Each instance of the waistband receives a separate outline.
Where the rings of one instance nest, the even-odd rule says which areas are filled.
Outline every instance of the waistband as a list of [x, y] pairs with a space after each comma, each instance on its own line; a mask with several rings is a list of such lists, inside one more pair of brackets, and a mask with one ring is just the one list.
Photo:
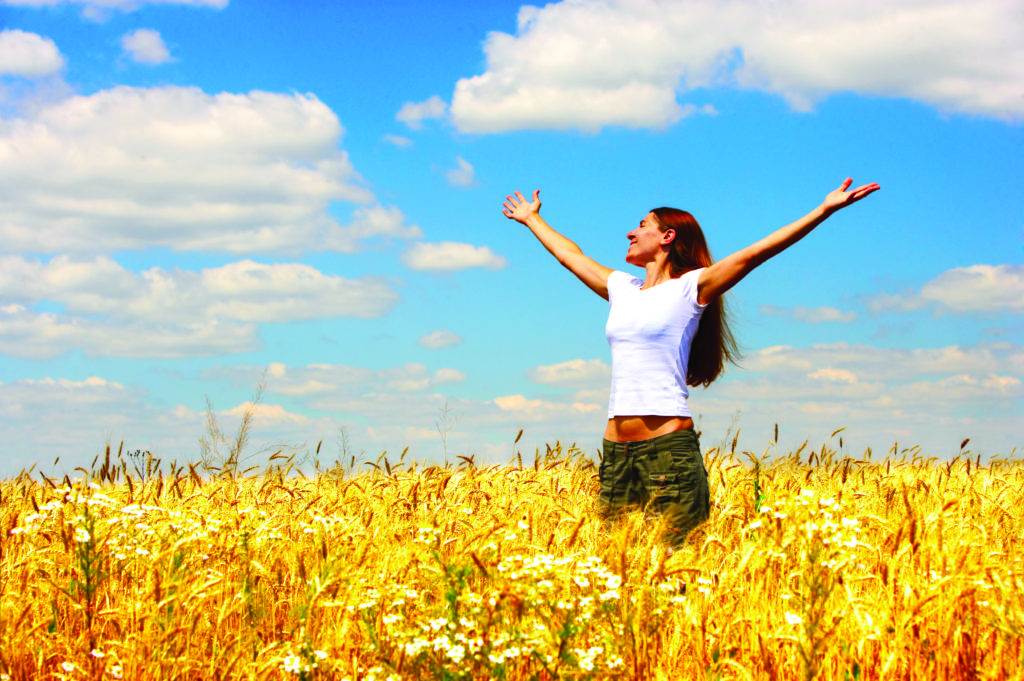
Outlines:
[[694, 429], [683, 429], [645, 440], [626, 442], [615, 442], [603, 438], [603, 447], [605, 452], [640, 453], [654, 450], [676, 442], [691, 446], [699, 450], [699, 439]]

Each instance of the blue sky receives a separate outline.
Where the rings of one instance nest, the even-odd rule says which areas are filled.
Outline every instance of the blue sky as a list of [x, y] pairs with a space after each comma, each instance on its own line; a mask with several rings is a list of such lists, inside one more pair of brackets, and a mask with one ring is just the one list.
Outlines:
[[9, 452], [1, 473], [38, 461], [87, 462], [108, 440], [176, 459], [195, 456], [208, 397], [229, 431], [266, 371], [266, 389], [257, 408], [252, 450], [324, 443], [326, 461], [339, 454], [342, 428], [352, 454], [402, 450], [425, 462], [472, 452], [481, 460], [507, 461], [518, 429], [526, 452], [556, 439], [596, 451], [606, 415], [609, 354], [603, 331], [608, 305], [560, 267], [526, 229], [499, 214], [505, 193], [541, 187], [547, 220], [604, 265], [625, 270], [625, 235], [653, 206], [676, 205], [696, 214], [719, 258], [809, 211], [846, 176], [880, 183], [883, 190], [827, 221], [806, 239], [761, 267], [727, 295], [744, 364], [690, 397], [706, 447], [739, 425], [745, 447], [761, 452], [779, 422], [783, 447], [823, 441], [841, 425], [848, 450], [919, 444], [930, 454], [949, 456], [966, 436], [981, 454], [1009, 454], [1020, 445], [1024, 368], [1024, 215], [1019, 198], [1024, 109], [1023, 17], [1008, 3], [919, 1], [851, 8], [789, 1], [763, 5], [710, 0], [684, 4], [629, 0], [524, 6], [514, 3], [390, 3], [386, 11], [361, 3], [190, 2], [15, 0], [0, 4], [0, 316], [0, 430]]

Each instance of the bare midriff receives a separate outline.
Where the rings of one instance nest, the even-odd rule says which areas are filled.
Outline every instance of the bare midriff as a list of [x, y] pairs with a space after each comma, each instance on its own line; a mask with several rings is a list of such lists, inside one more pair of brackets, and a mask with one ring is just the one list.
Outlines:
[[685, 429], [693, 429], [694, 425], [691, 417], [669, 416], [647, 416], [619, 415], [608, 419], [604, 438], [614, 442], [632, 442], [644, 440]]

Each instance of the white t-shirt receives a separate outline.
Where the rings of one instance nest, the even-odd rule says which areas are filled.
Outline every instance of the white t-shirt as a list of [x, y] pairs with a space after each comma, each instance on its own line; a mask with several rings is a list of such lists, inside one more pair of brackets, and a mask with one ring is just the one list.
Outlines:
[[639, 415], [691, 416], [687, 401], [688, 393], [686, 379], [690, 350], [701, 316], [706, 306], [697, 303], [697, 284], [702, 267], [641, 291], [642, 280], [623, 271], [612, 271], [607, 280], [610, 308], [605, 332], [611, 348], [612, 374], [608, 416]]

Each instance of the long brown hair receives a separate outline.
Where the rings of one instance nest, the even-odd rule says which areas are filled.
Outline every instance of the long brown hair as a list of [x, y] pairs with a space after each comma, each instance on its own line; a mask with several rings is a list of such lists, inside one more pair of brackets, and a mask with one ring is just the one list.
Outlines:
[[[736, 364], [740, 354], [728, 321], [723, 296], [719, 295], [709, 302], [702, 315], [691, 348], [687, 372], [687, 384], [691, 386], [708, 385], [722, 373], [726, 361]], [[669, 249], [669, 263], [674, 278], [694, 269], [710, 266], [713, 262], [705, 237], [696, 219], [688, 211], [661, 206], [650, 211], [656, 216], [659, 230], [663, 233], [672, 228], [676, 235]]]

